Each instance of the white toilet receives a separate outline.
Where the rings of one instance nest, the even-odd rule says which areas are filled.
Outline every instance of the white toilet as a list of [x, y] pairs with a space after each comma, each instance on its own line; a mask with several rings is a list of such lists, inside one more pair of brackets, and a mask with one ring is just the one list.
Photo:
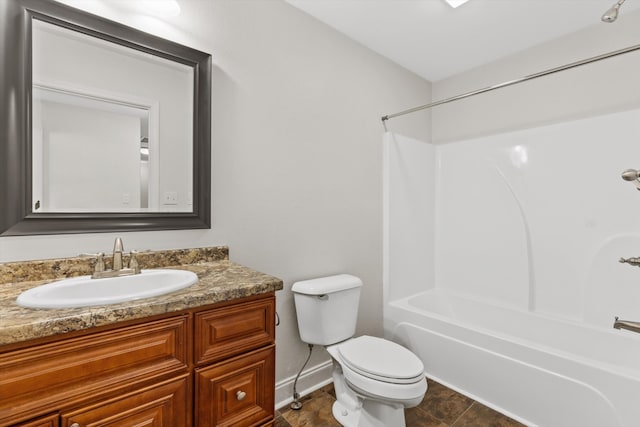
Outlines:
[[359, 298], [362, 281], [353, 275], [342, 274], [333, 276], [297, 282], [292, 286], [301, 340], [307, 343], [325, 346], [333, 360], [333, 379], [337, 400], [333, 406], [333, 416], [344, 427], [405, 427], [404, 409], [419, 405], [428, 389], [421, 360], [406, 348], [387, 340], [368, 336], [353, 337], [355, 333]]

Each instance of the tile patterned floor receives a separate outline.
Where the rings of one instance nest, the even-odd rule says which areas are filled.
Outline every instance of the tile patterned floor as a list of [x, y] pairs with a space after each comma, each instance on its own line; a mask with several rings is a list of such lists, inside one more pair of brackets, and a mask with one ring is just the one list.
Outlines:
[[[425, 400], [418, 406], [405, 411], [406, 425], [410, 427], [525, 427], [524, 425], [509, 418], [489, 408], [434, 381], [428, 380], [428, 390]], [[331, 407], [336, 398], [331, 384], [301, 399], [304, 404], [301, 410], [296, 411], [285, 407], [276, 412], [276, 418], [274, 427], [340, 427], [331, 414]]]

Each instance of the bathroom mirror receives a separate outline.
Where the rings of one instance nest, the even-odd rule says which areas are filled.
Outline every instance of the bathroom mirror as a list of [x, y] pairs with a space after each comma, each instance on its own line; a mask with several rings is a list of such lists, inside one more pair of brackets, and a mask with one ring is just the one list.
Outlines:
[[58, 3], [45, 0], [7, 0], [0, 5], [0, 28], [6, 40], [15, 40], [14, 45], [0, 52], [0, 114], [0, 236], [200, 228], [210, 228], [210, 127], [211, 59], [209, 55]]

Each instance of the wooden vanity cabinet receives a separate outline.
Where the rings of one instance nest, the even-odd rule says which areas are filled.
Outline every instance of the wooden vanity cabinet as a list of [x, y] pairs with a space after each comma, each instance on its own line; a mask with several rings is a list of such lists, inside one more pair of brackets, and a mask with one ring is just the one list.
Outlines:
[[258, 297], [252, 297], [134, 322], [119, 326], [61, 336], [54, 340], [44, 339], [0, 348], [0, 427], [103, 427], [151, 426], [155, 427], [268, 426], [273, 424], [275, 384], [275, 296], [271, 293]]
[[228, 307], [200, 312], [195, 315], [195, 346], [194, 359], [197, 367], [195, 371], [195, 425], [199, 427], [218, 426], [243, 427], [269, 425], [273, 418], [275, 402], [275, 351], [274, 338], [275, 322], [275, 301], [260, 300]]

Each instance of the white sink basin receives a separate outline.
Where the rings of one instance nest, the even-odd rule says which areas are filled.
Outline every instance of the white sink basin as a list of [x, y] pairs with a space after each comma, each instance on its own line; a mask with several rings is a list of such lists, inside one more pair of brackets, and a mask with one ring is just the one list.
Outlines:
[[18, 305], [30, 308], [61, 308], [82, 307], [111, 304], [124, 302], [161, 295], [189, 287], [198, 281], [197, 275], [191, 271], [163, 269], [151, 270], [142, 270], [141, 274], [109, 278], [93, 279], [89, 276], [71, 278], [45, 284], [28, 290], [19, 295], [16, 301]]

